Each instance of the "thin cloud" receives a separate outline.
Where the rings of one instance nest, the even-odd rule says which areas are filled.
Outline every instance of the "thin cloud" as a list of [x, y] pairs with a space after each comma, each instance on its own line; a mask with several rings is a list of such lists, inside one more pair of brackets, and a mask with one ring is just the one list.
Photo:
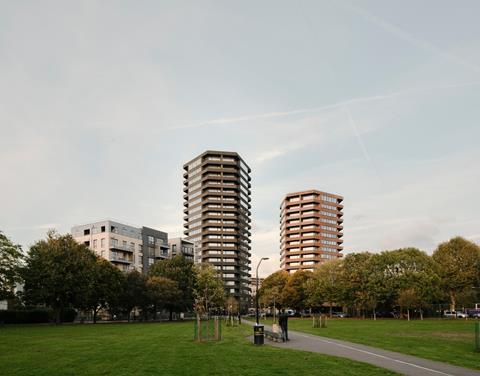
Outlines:
[[192, 128], [215, 125], [222, 125], [257, 120], [276, 118], [330, 110], [338, 109], [351, 104], [364, 103], [388, 99], [398, 96], [410, 94], [457, 88], [480, 85], [480, 81], [470, 82], [445, 85], [441, 85], [423, 88], [415, 88], [391, 92], [386, 94], [353, 98], [344, 101], [340, 101], [332, 104], [316, 107], [279, 112], [271, 112], [267, 113], [215, 119], [199, 122], [175, 126], [167, 128], [168, 131], [174, 131]]
[[383, 29], [393, 35], [407, 42], [416, 47], [440, 57], [453, 62], [477, 73], [480, 73], [480, 66], [477, 65], [455, 55], [436, 46], [429, 42], [422, 40], [403, 29], [385, 20], [362, 8], [351, 4], [344, 4], [343, 7], [361, 16], [368, 21]]

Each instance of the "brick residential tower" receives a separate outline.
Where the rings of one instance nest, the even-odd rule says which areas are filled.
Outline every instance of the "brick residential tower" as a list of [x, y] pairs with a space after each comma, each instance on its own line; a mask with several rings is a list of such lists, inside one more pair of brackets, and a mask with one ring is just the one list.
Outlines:
[[342, 196], [314, 190], [286, 194], [280, 208], [280, 256], [280, 268], [292, 273], [298, 270], [313, 270], [316, 265], [325, 261], [341, 257], [343, 231], [343, 213]]

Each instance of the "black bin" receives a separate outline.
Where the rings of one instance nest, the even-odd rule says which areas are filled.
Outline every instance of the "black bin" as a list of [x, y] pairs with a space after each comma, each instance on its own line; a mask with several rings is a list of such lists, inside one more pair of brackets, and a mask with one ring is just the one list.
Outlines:
[[264, 343], [264, 326], [262, 325], [256, 325], [252, 328], [254, 328], [254, 344], [257, 345], [263, 345]]

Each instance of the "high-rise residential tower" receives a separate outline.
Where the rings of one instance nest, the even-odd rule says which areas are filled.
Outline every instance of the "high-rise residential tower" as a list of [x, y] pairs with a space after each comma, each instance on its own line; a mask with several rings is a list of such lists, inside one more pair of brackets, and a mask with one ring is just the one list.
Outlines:
[[236, 297], [241, 307], [245, 307], [248, 303], [250, 290], [250, 238], [251, 234], [250, 215], [251, 187], [250, 168], [236, 152], [206, 151], [184, 165], [184, 211], [185, 215], [184, 220], [185, 234], [188, 240], [194, 243], [197, 254], [195, 258], [201, 262], [207, 262], [211, 264], [222, 273], [227, 294]]
[[280, 267], [290, 273], [299, 270], [312, 270], [317, 265], [325, 261], [342, 257], [341, 252], [343, 248], [342, 232], [343, 214], [342, 196], [314, 190], [286, 194], [280, 208], [280, 256]]

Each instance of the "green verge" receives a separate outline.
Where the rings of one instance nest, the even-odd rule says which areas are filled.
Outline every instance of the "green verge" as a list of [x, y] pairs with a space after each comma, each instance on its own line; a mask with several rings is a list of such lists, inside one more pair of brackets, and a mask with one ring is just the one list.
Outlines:
[[393, 375], [394, 373], [366, 364], [329, 356], [299, 351], [280, 349], [268, 346], [256, 347], [251, 343], [252, 327], [245, 325], [238, 327], [223, 327], [223, 340], [219, 342], [197, 343], [193, 341], [193, 322], [177, 323], [123, 324], [72, 325], [52, 326], [21, 326], [0, 328], [0, 367], [2, 375], [152, 375], [224, 375], [228, 374], [243, 375], [316, 375], [324, 373], [331, 375]]
[[[475, 320], [453, 320], [437, 319], [415, 320], [410, 321], [390, 319], [365, 320], [357, 319], [332, 319], [327, 321], [327, 328], [312, 328], [312, 319], [303, 319], [291, 318], [288, 323], [289, 329], [331, 338], [349, 341], [438, 361], [474, 369], [480, 369], [480, 353], [475, 352], [474, 332], [475, 328]], [[270, 325], [272, 320], [266, 320], [265, 324]]]

